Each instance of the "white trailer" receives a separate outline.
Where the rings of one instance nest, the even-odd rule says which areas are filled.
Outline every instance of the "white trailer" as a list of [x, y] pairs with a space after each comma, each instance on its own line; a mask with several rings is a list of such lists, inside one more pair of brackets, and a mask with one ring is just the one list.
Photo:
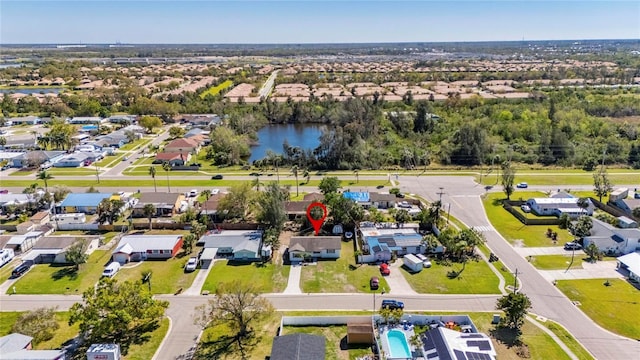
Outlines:
[[1, 250], [0, 251], [0, 267], [2, 267], [13, 259], [15, 255], [13, 249], [3, 249]]
[[408, 254], [403, 256], [403, 263], [406, 268], [407, 268], [412, 272], [420, 272], [423, 268], [423, 261], [419, 259], [419, 258], [412, 254]]

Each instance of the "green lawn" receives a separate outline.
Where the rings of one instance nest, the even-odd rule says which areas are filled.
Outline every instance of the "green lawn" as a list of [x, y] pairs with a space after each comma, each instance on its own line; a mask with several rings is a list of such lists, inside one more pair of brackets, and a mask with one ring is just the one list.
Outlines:
[[256, 286], [260, 292], [267, 293], [272, 293], [281, 292], [286, 288], [290, 269], [289, 265], [277, 265], [270, 263], [261, 264], [257, 263], [250, 263], [250, 264], [230, 262], [226, 260], [220, 260], [215, 263], [208, 276], [204, 284], [202, 289], [214, 293], [218, 283], [238, 280], [245, 281], [250, 280], [252, 284]]
[[566, 346], [581, 360], [591, 360], [595, 359], [564, 327], [550, 320], [540, 323], [550, 330], [563, 341]]
[[371, 348], [370, 346], [362, 345], [348, 345], [347, 349], [342, 349], [342, 341], [347, 335], [347, 325], [334, 325], [332, 326], [285, 326], [282, 333], [283, 335], [301, 333], [323, 336], [326, 340], [325, 347], [325, 359], [329, 360], [354, 359], [368, 355], [372, 355]]
[[11, 262], [10, 262], [6, 264], [1, 268], [0, 269], [0, 284], [4, 283], [10, 277], [13, 270], [21, 261], [18, 259], [14, 257]]
[[151, 282], [151, 291], [155, 294], [174, 294], [179, 288], [186, 289], [191, 285], [197, 273], [197, 272], [184, 273], [184, 267], [189, 257], [185, 256], [183, 257], [177, 257], [166, 260], [148, 260], [134, 263], [130, 263], [125, 266], [116, 274], [115, 278], [119, 281], [138, 281], [142, 280], [142, 273], [150, 270], [152, 271]]
[[[560, 175], [553, 175], [551, 174], [559, 171], [550, 170], [537, 173], [525, 172], [517, 173], [513, 183], [526, 182], [530, 185], [574, 185], [593, 185], [593, 173], [583, 172], [581, 174], [574, 171], [567, 171]], [[608, 179], [614, 184], [631, 184], [637, 182], [637, 173], [620, 171], [616, 170], [608, 171]], [[495, 176], [488, 177], [483, 177], [482, 182], [483, 185], [495, 185]]]
[[[542, 256], [533, 256], [530, 261], [537, 269], [546, 270], [562, 270], [567, 268], [571, 262], [571, 255], [544, 255]], [[573, 263], [571, 266], [572, 269], [582, 269], [582, 263], [585, 257], [585, 255], [582, 251], [578, 251], [575, 255]]]
[[384, 277], [380, 276], [380, 272], [377, 266], [365, 264], [356, 265], [354, 255], [353, 242], [343, 242], [341, 248], [340, 258], [336, 260], [317, 261], [317, 265], [310, 265], [302, 267], [301, 280], [301, 288], [304, 293], [348, 293], [357, 292], [372, 293], [369, 284], [371, 276], [378, 276], [380, 281], [380, 289], [390, 289]]
[[634, 314], [640, 314], [640, 291], [632, 285], [621, 279], [609, 280], [611, 286], [604, 286], [605, 280], [598, 279], [590, 280], [563, 280], [557, 281], [557, 286], [571, 301], [580, 301], [579, 307], [593, 320], [601, 326], [615, 333], [634, 339], [640, 338], [640, 321], [630, 321]]
[[[65, 266], [42, 264], [33, 266], [31, 270], [24, 275], [15, 283], [16, 293], [21, 294], [81, 294], [88, 288], [95, 285], [102, 273], [104, 267], [108, 262], [111, 256], [110, 251], [96, 250], [89, 257], [87, 263], [83, 264], [78, 272], [75, 271], [73, 266]], [[10, 289], [6, 293], [14, 291]]]
[[[486, 213], [489, 220], [496, 229], [507, 241], [516, 246], [536, 247], [561, 246], [566, 242], [573, 239], [567, 230], [563, 230], [554, 225], [550, 226], [544, 225], [525, 225], [503, 208], [501, 202], [505, 197], [503, 193], [491, 193], [486, 195], [483, 201]], [[521, 196], [525, 199], [532, 197], [536, 197], [547, 196], [538, 192], [528, 192], [512, 195], [512, 199]], [[546, 237], [548, 227], [559, 234], [555, 244], [551, 239]]]
[[136, 148], [142, 148], [153, 140], [152, 138], [143, 138], [141, 139], [135, 140], [134, 142], [128, 143], [122, 146], [122, 147], [118, 149], [122, 151], [127, 151], [132, 150]]
[[[510, 270], [505, 267], [501, 260], [491, 263], [501, 274], [505, 280], [505, 285], [513, 285], [515, 281], [514, 274]], [[477, 247], [488, 259], [490, 255], [490, 250], [484, 245]]]
[[37, 172], [35, 170], [31, 170], [27, 171], [17, 170], [19, 171], [15, 171], [8, 175], [11, 176], [28, 176], [33, 175]]
[[128, 354], [121, 359], [125, 360], [145, 360], [150, 359], [155, 352], [156, 352], [169, 329], [170, 321], [168, 318], [164, 318], [160, 323], [160, 325], [157, 329], [150, 333], [148, 341], [142, 344], [130, 346]]
[[403, 268], [400, 270], [411, 286], [417, 293], [444, 294], [499, 294], [499, 280], [484, 261], [469, 261], [466, 265], [464, 270], [458, 277], [451, 279], [447, 276], [448, 272], [453, 271], [460, 271], [463, 264], [453, 263], [449, 266], [442, 265], [435, 261], [432, 261], [432, 267], [423, 269], [421, 272], [412, 274], [407, 271]]
[[199, 95], [203, 99], [208, 95], [214, 96], [218, 94], [221, 91], [233, 85], [233, 83], [231, 80], [227, 80], [222, 83], [216, 86], [211, 87]]

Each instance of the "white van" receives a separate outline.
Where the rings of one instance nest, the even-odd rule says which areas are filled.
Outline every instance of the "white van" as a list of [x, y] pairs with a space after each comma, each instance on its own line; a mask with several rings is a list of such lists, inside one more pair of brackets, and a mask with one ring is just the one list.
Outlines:
[[118, 262], [111, 262], [104, 270], [102, 274], [103, 277], [113, 277], [117, 273], [121, 266], [120, 265]]
[[0, 267], [2, 267], [13, 259], [15, 255], [13, 249], [3, 249], [1, 250], [0, 251]]

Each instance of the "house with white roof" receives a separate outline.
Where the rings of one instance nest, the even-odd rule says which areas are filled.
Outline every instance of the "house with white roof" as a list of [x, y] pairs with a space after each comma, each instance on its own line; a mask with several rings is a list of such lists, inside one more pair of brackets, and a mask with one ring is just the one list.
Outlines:
[[629, 271], [629, 280], [636, 282], [640, 282], [640, 253], [636, 252], [634, 252], [618, 257], [617, 260], [618, 261], [617, 268]]
[[112, 260], [124, 264], [131, 261], [142, 261], [148, 259], [168, 259], [177, 255], [181, 248], [183, 242], [182, 235], [132, 235], [122, 237], [112, 253]]
[[597, 219], [593, 219], [589, 236], [584, 237], [583, 242], [584, 247], [588, 246], [592, 243], [596, 245], [600, 251], [606, 254], [626, 254], [640, 250], [640, 229], [636, 228], [618, 228]]
[[33, 248], [36, 243], [44, 234], [40, 231], [32, 231], [22, 235], [18, 235], [12, 236], [6, 244], [4, 248], [9, 248], [13, 250], [17, 254], [23, 253], [28, 251]]
[[584, 215], [592, 216], [595, 209], [595, 206], [590, 199], [587, 199], [588, 204], [587, 208], [583, 209], [578, 206], [579, 197], [550, 197], [548, 198], [534, 198], [528, 199], [526, 203], [531, 209], [533, 213], [542, 216], [555, 216], [559, 217], [563, 214], [568, 214], [572, 219]]
[[66, 358], [64, 350], [33, 350], [32, 342], [33, 338], [29, 336], [17, 333], [12, 333], [2, 337], [0, 337], [0, 358], [4, 360], [63, 360]]
[[222, 230], [208, 233], [199, 239], [198, 243], [204, 245], [205, 251], [211, 248], [215, 248], [216, 257], [222, 257], [240, 261], [255, 261], [259, 260], [264, 256], [270, 256], [271, 249], [267, 247], [263, 247], [262, 240], [263, 233], [262, 230]]
[[363, 250], [364, 255], [360, 258], [365, 262], [390, 261], [393, 253], [400, 257], [407, 254], [425, 253], [426, 248], [422, 240], [422, 236], [412, 228], [380, 228], [368, 223], [361, 223], [358, 235], [362, 237], [364, 243]]

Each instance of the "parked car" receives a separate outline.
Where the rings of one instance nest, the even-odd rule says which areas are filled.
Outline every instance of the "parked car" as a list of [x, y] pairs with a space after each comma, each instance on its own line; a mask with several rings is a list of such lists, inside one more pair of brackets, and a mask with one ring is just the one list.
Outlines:
[[370, 289], [373, 290], [377, 290], [379, 287], [379, 278], [374, 276], [370, 278]]
[[7, 194], [9, 193], [8, 189], [2, 189], [1, 191], [0, 189], [0, 194]]
[[521, 208], [523, 212], [528, 213], [532, 210], [531, 209], [528, 205], [521, 205]]
[[122, 161], [127, 161], [128, 159], [128, 157], [126, 156], [122, 158]]
[[384, 263], [383, 262], [380, 266], [380, 271], [383, 276], [389, 275], [390, 273], [390, 268], [388, 264]]
[[404, 303], [400, 301], [388, 299], [386, 299], [382, 301], [382, 308], [393, 309], [404, 309]]
[[215, 180], [219, 180], [223, 179], [223, 175], [219, 174], [212, 176], [212, 178], [210, 179]]
[[16, 267], [12, 272], [11, 277], [13, 278], [17, 278], [21, 276], [25, 273], [32, 267], [33, 263], [34, 262], [29, 261], [25, 261]]
[[196, 270], [198, 261], [196, 257], [190, 257], [187, 262], [185, 266], [185, 272], [191, 272]]
[[526, 182], [523, 182], [519, 183], [516, 185], [518, 189], [519, 188], [528, 188], [528, 183]]
[[188, 193], [189, 197], [196, 197], [198, 195], [198, 191], [197, 189], [193, 189]]
[[415, 256], [420, 259], [423, 263], [423, 267], [428, 268], [429, 268], [433, 265], [432, 264], [429, 258], [422, 254], [416, 254]]
[[398, 198], [405, 198], [405, 195], [401, 193], [397, 193], [396, 196]]
[[104, 270], [102, 274], [103, 277], [113, 277], [117, 273], [120, 268], [120, 263], [113, 261], [115, 262], [111, 262]]
[[5, 170], [9, 169], [11, 166], [9, 165], [5, 165], [1, 167], [0, 170], [4, 171]]
[[567, 242], [566, 244], [565, 242], [564, 249], [567, 250], [578, 250], [582, 249], [582, 247], [579, 243], [571, 242]]
[[212, 195], [215, 195], [219, 194], [220, 190], [218, 189], [212, 189], [211, 192]]

